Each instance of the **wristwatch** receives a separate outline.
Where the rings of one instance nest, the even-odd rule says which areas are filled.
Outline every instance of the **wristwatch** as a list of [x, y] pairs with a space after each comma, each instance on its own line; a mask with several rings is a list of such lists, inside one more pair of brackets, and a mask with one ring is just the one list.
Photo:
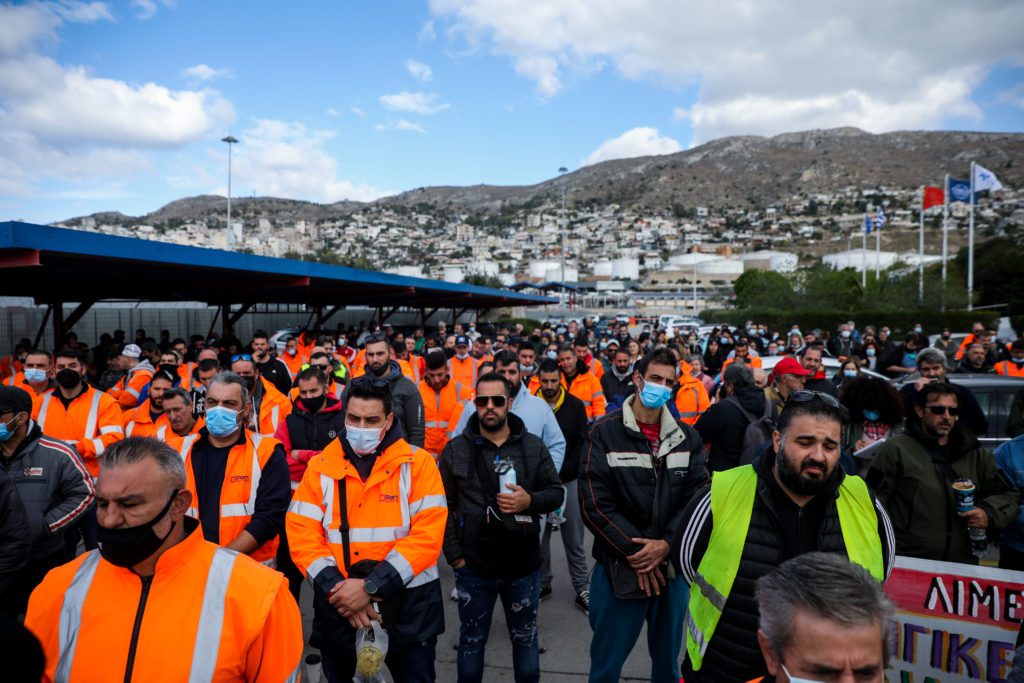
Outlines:
[[379, 587], [376, 582], [372, 579], [366, 579], [364, 582], [364, 588], [368, 595], [372, 597], [377, 597], [379, 592]]

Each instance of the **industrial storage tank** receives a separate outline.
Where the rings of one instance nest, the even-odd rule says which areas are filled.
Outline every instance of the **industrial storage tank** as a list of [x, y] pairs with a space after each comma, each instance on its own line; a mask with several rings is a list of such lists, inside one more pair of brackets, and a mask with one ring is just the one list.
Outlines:
[[605, 259], [601, 259], [594, 263], [593, 270], [594, 277], [611, 277], [613, 273], [612, 261]]
[[548, 272], [553, 268], [560, 267], [560, 263], [555, 261], [539, 259], [530, 262], [529, 267], [529, 274], [531, 278], [538, 279], [546, 279], [548, 276]]
[[635, 258], [620, 258], [612, 261], [612, 276], [617, 279], [624, 280], [634, 280], [639, 279], [639, 259]]
[[447, 265], [443, 267], [443, 279], [445, 282], [456, 283], [464, 282], [465, 274], [463, 267], [459, 265]]

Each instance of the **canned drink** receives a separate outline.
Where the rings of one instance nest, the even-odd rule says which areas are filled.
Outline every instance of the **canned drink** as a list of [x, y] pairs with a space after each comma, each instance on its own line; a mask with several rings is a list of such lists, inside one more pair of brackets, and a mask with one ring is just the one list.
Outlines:
[[975, 508], [975, 495], [976, 487], [972, 480], [965, 478], [960, 478], [953, 482], [952, 487], [956, 496], [957, 513], [969, 512]]

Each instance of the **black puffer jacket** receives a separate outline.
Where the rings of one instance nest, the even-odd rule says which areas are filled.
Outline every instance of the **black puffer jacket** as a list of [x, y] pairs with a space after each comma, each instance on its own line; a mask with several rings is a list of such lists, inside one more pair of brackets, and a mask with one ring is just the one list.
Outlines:
[[640, 430], [632, 408], [635, 394], [624, 403], [622, 410], [607, 414], [594, 423], [583, 449], [578, 486], [583, 520], [594, 535], [593, 557], [599, 561], [608, 562], [636, 553], [643, 546], [632, 541], [633, 537], [661, 539], [671, 542], [686, 504], [708, 480], [700, 437], [693, 428], [674, 419], [666, 408], [661, 411], [661, 428], [658, 454], [652, 453], [651, 443]]
[[539, 535], [537, 528], [531, 533], [505, 532], [501, 520], [488, 520], [487, 507], [498, 510], [494, 495], [483, 490], [477, 468], [478, 460], [491, 481], [492, 493], [498, 491], [498, 476], [494, 470], [495, 458], [510, 460], [515, 468], [517, 483], [531, 495], [531, 504], [525, 514], [536, 516], [554, 511], [562, 504], [564, 493], [549, 452], [540, 438], [526, 431], [523, 420], [509, 412], [508, 419], [511, 434], [506, 442], [499, 447], [481, 435], [478, 416], [474, 413], [463, 431], [446, 445], [439, 458], [438, 464], [448, 503], [449, 516], [445, 532], [443, 551], [450, 564], [462, 557], [477, 575], [505, 578], [517, 578], [537, 569], [541, 566]]
[[[704, 682], [747, 681], [767, 674], [757, 639], [759, 611], [755, 595], [756, 581], [788, 559], [812, 551], [846, 553], [836, 505], [840, 485], [845, 475], [841, 467], [837, 466], [827, 488], [802, 508], [798, 507], [779, 486], [773, 475], [775, 452], [770, 450], [752, 464], [759, 477], [749, 530], [746, 537], [736, 578], [706, 652], [700, 672], [693, 672], [689, 660], [684, 662], [682, 673], [687, 683]], [[671, 555], [677, 570], [691, 583], [708, 547], [713, 527], [709, 486], [692, 500], [683, 514], [685, 522], [678, 530]], [[894, 541], [888, 516], [876, 499], [875, 505], [882, 548], [884, 575], [888, 576], [894, 560]]]
[[[740, 409], [730, 401], [719, 401], [708, 409], [697, 421], [694, 426], [704, 443], [708, 444], [710, 449], [707, 459], [708, 470], [713, 472], [730, 469], [740, 464], [743, 447], [744, 434], [749, 422]], [[754, 386], [738, 390], [733, 397], [750, 413], [759, 417], [763, 414], [767, 398], [763, 389]], [[773, 405], [773, 417], [777, 417]]]

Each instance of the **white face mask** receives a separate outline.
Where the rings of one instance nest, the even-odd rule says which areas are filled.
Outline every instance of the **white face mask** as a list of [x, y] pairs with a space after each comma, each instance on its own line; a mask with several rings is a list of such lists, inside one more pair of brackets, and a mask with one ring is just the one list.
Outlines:
[[346, 439], [353, 450], [357, 455], [364, 456], [374, 452], [382, 440], [383, 436], [383, 429], [377, 428], [361, 428], [346, 426]]
[[780, 661], [780, 665], [783, 671], [786, 675], [790, 683], [822, 683], [813, 679], [802, 678], [798, 677], [794, 677], [788, 670]]

